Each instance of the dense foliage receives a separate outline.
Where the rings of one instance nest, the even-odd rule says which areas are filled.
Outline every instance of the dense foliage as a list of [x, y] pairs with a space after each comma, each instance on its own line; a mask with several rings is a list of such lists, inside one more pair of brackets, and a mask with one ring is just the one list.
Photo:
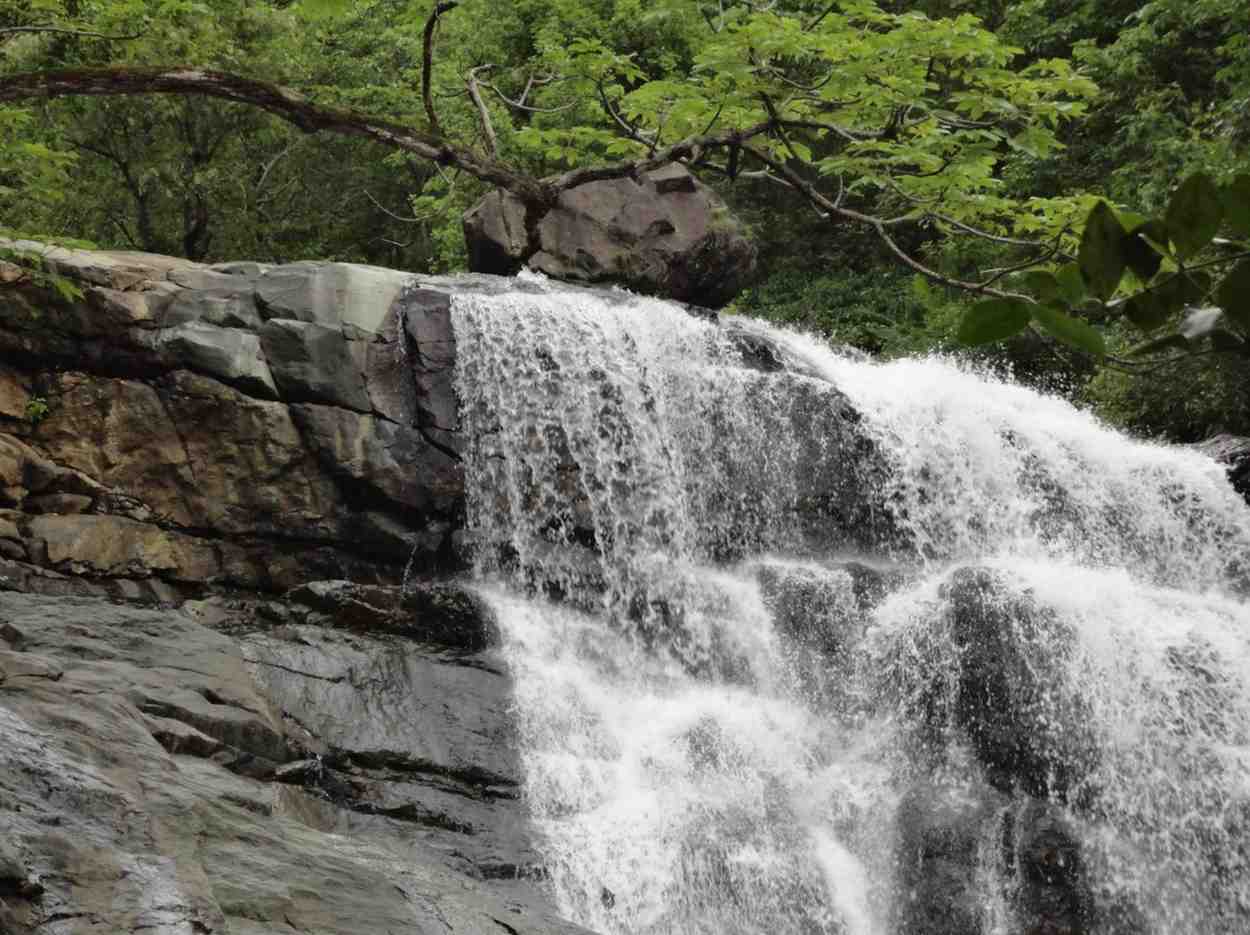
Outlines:
[[[1217, 427], [1250, 432], [1244, 389], [1250, 374], [1237, 315], [1244, 282], [1212, 278], [1199, 296], [1165, 285], [1188, 265], [1230, 255], [1214, 238], [1238, 235], [1234, 216], [1222, 216], [1197, 255], [1160, 233], [1152, 275], [1124, 257], [1115, 291], [1081, 246], [1088, 216], [1133, 238], [1149, 217], [1164, 221], [1181, 180], [1196, 178], [1224, 193], [1250, 170], [1250, 8], [1237, 0], [1023, 0], [841, 0], [462, 0], [435, 17], [427, 0], [0, 0], [0, 77], [38, 70], [193, 64], [293, 87], [320, 105], [351, 109], [431, 132], [535, 178], [647, 156], [682, 141], [768, 125], [734, 142], [702, 146], [682, 154], [748, 221], [761, 245], [765, 279], [739, 301], [739, 309], [808, 327], [876, 354], [955, 350], [964, 339], [1002, 338], [1028, 323], [1036, 333], [994, 345], [989, 352], [1027, 376], [1058, 380], [1125, 425], [1189, 440]], [[350, 137], [310, 135], [255, 107], [184, 95], [64, 98], [0, 106], [0, 234], [65, 238], [207, 259], [333, 257], [415, 269], [453, 270], [464, 264], [459, 215], [490, 186], [473, 173]], [[1180, 345], [1194, 325], [1193, 308], [1215, 302], [1227, 316], [1193, 347]], [[1141, 327], [1170, 339], [1133, 358]], [[1159, 364], [1185, 378], [1160, 382]], [[1063, 282], [1072, 294], [1051, 302]], [[426, 35], [434, 50], [426, 75]]]

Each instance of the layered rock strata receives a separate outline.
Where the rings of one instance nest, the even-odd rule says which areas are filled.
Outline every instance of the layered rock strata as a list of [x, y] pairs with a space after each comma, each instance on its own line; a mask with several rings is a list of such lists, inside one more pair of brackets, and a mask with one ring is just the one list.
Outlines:
[[[399, 321], [397, 297], [418, 291], [407, 274], [346, 264], [228, 265], [209, 267], [152, 255], [63, 251], [27, 244], [50, 275], [10, 266], [0, 296], [0, 585], [52, 594], [94, 593], [169, 601], [202, 594], [206, 588], [278, 593], [316, 577], [395, 582], [410, 558], [426, 571], [456, 567], [453, 535], [463, 508], [461, 470], [454, 449], [422, 413], [455, 409], [423, 388], [419, 407], [409, 362], [447, 343], [428, 329], [412, 338]], [[425, 291], [425, 300], [446, 309], [447, 295]]]

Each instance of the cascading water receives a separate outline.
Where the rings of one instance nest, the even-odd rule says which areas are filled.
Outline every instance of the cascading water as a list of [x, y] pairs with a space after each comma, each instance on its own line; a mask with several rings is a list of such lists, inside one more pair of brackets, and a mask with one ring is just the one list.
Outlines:
[[1250, 513], [1213, 462], [1187, 451], [1129, 441], [1063, 402], [932, 359], [875, 364], [834, 353], [813, 340], [748, 321], [699, 319], [666, 302], [526, 283], [497, 295], [458, 294], [452, 307], [468, 496], [467, 528], [483, 593], [496, 611], [513, 674], [527, 797], [538, 827], [548, 881], [567, 916], [602, 933], [942, 933], [1046, 931], [1250, 932]]

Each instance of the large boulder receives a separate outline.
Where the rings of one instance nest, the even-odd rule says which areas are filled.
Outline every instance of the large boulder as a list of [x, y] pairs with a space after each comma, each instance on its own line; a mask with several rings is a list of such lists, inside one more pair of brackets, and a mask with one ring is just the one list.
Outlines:
[[524, 267], [565, 281], [620, 284], [634, 290], [712, 308], [724, 306], [753, 279], [757, 250], [722, 200], [681, 166], [674, 164], [640, 176], [592, 182], [563, 191], [554, 207], [537, 213], [514, 195], [495, 190], [464, 215], [464, 231], [473, 271], [512, 276]]

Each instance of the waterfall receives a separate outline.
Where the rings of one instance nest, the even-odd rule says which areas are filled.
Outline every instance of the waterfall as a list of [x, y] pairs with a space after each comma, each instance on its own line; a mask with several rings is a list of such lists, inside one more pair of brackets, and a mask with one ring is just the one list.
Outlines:
[[566, 916], [600, 933], [883, 935], [1047, 931], [1188, 933], [1250, 931], [1250, 514], [1214, 462], [1190, 451], [1128, 440], [1065, 402], [934, 358], [876, 364], [751, 320], [700, 318], [662, 300], [562, 288], [533, 278], [492, 294], [457, 293], [452, 309], [467, 488], [466, 531], [481, 592], [496, 613], [513, 675], [526, 797], [536, 824], [546, 881]]

